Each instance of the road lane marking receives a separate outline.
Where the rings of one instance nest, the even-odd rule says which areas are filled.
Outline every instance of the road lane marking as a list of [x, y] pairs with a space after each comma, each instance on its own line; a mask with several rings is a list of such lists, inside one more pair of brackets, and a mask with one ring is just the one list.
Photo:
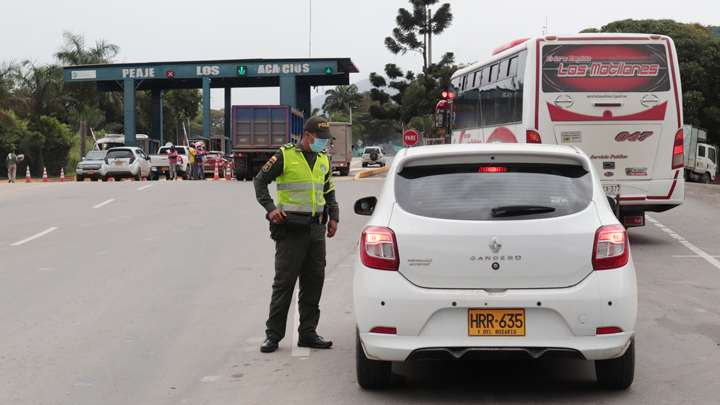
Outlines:
[[110, 199], [106, 201], [93, 207], [94, 208], [98, 208], [110, 203], [110, 202], [114, 201], [114, 199]]
[[[677, 258], [699, 258], [702, 256], [696, 255], [673, 255], [670, 257]], [[720, 257], [720, 256], [716, 255], [712, 255], [710, 256], [715, 258], [719, 257]]]
[[202, 378], [201, 382], [212, 382], [216, 381], [222, 377], [220, 376], [206, 376]]
[[304, 347], [298, 347], [297, 343], [299, 339], [299, 334], [298, 330], [300, 322], [299, 319], [299, 315], [298, 294], [299, 290], [296, 288], [293, 295], [294, 309], [294, 319], [293, 326], [294, 326], [292, 342], [292, 357], [306, 357], [310, 356], [310, 348]]
[[58, 229], [57, 227], [53, 227], [46, 230], [28, 238], [15, 243], [10, 246], [18, 246], [38, 238], [47, 234], [54, 231], [54, 230]]
[[27, 187], [11, 190], [4, 191], [0, 192], [0, 194], [24, 190], [36, 188], [49, 186], [49, 184], [45, 185], [41, 185], [37, 186]]
[[652, 218], [648, 216], [648, 220], [653, 223], [659, 228], [666, 232], [671, 236], [678, 240], [682, 244], [689, 249], [704, 259], [717, 268], [720, 269], [720, 262], [712, 256], [703, 251], [673, 231]]
[[138, 191], [141, 190], [151, 187], [152, 187], [152, 185], [148, 185], [137, 189]]

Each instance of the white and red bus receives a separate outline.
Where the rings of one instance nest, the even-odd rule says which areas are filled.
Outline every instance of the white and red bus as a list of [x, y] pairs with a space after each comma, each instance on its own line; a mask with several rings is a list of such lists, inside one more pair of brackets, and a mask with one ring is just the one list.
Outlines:
[[682, 204], [684, 199], [681, 82], [674, 43], [669, 37], [643, 34], [577, 34], [564, 36], [549, 36], [517, 40], [497, 48], [490, 59], [458, 70], [451, 79], [450, 98], [439, 103], [436, 115], [450, 133], [452, 143], [476, 143], [501, 142], [562, 144], [578, 147], [592, 158], [607, 194], [619, 200], [619, 216], [626, 226], [644, 226], [644, 213], [648, 211], [661, 212]]

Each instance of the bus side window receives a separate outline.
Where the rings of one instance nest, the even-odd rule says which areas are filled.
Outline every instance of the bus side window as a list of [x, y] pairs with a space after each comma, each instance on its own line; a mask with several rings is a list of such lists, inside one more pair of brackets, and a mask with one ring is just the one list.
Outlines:
[[498, 65], [496, 64], [491, 66], [490, 77], [491, 75], [490, 82], [494, 82], [498, 80]]
[[485, 85], [489, 83], [490, 81], [490, 67], [487, 67], [482, 70], [482, 80], [481, 85]]
[[508, 77], [509, 65], [509, 60], [503, 60], [499, 65], [499, 81]]
[[517, 74], [518, 63], [519, 57], [515, 57], [511, 59], [510, 60], [508, 75], [509, 77], [516, 76]]

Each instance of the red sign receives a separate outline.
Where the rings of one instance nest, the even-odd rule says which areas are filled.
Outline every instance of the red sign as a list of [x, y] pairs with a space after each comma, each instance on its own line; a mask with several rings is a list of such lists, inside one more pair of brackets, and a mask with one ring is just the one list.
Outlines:
[[419, 137], [416, 131], [415, 131], [411, 129], [405, 132], [403, 136], [403, 140], [406, 145], [411, 146], [411, 147], [416, 145], [418, 141]]

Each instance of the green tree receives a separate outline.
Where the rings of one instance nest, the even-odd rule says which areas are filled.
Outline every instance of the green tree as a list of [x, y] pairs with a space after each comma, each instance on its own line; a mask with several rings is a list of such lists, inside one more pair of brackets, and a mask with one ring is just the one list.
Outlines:
[[412, 13], [404, 8], [399, 8], [396, 20], [397, 27], [393, 31], [393, 36], [385, 38], [385, 47], [394, 54], [404, 54], [410, 51], [419, 52], [423, 57], [423, 72], [427, 73], [428, 67], [431, 63], [431, 41], [432, 35], [439, 35], [451, 25], [453, 17], [449, 3], [442, 4], [432, 16], [430, 6], [437, 4], [440, 0], [408, 0], [412, 5]]
[[714, 37], [711, 29], [698, 24], [686, 24], [667, 19], [663, 20], [636, 20], [628, 19], [614, 22], [604, 26], [600, 30], [594, 29], [588, 29], [581, 32], [636, 33], [641, 33], [665, 35], [672, 38], [676, 46], [682, 85], [683, 106], [684, 118], [685, 123], [709, 129], [708, 136], [712, 139], [711, 143], [720, 143], [720, 40]]
[[358, 89], [356, 85], [353, 84], [348, 86], [343, 85], [338, 86], [334, 89], [327, 90], [325, 93], [327, 96], [323, 105], [323, 110], [327, 113], [344, 112], [349, 114], [350, 108], [357, 108], [363, 97], [358, 93]]

